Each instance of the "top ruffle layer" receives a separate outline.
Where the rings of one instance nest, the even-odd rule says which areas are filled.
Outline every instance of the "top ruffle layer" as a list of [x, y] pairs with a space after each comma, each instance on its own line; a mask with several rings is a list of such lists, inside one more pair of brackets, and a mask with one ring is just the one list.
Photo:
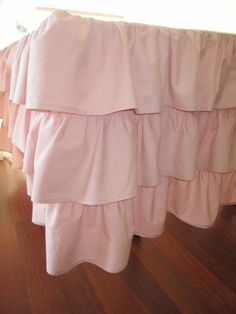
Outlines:
[[18, 104], [25, 104], [27, 108], [38, 110], [46, 110], [86, 115], [101, 115], [128, 109], [134, 109], [136, 113], [160, 113], [163, 106], [167, 106], [186, 111], [209, 111], [236, 107], [236, 36], [223, 34], [190, 30], [180, 30], [140, 24], [135, 24], [120, 22], [106, 22], [88, 18], [83, 18], [60, 11], [56, 11], [43, 22], [36, 32], [30, 34], [7, 49], [0, 61], [0, 90], [9, 92], [12, 102]]

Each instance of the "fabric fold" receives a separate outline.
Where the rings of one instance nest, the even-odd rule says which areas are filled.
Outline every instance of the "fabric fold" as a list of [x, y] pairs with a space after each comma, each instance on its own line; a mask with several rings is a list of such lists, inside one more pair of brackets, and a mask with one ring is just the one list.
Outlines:
[[[197, 179], [188, 182], [171, 178], [161, 178], [160, 184], [156, 187], [139, 187], [135, 198], [103, 205], [88, 206], [77, 203], [35, 204], [33, 208], [33, 222], [45, 226], [46, 236], [47, 272], [52, 275], [58, 275], [66, 272], [82, 262], [90, 262], [109, 272], [115, 273], [124, 269], [128, 261], [132, 239], [134, 234], [144, 237], [157, 237], [164, 231], [167, 210], [185, 222], [196, 227], [207, 228], [213, 225], [222, 205], [236, 202], [235, 188], [236, 180], [236, 174], [217, 174], [205, 172], [198, 172]], [[225, 190], [225, 186], [230, 181], [231, 185]]]
[[0, 149], [12, 150], [12, 167], [23, 168], [28, 192], [33, 204], [32, 222], [45, 226], [47, 266], [48, 273], [54, 275], [63, 273], [83, 262], [90, 262], [110, 272], [119, 272], [127, 266], [133, 235], [156, 237], [163, 232], [168, 211], [183, 221], [197, 227], [206, 228], [213, 225], [222, 206], [236, 203], [236, 36], [210, 32], [172, 29], [148, 25], [122, 22], [105, 22], [77, 16], [61, 11], [56, 11], [41, 24], [38, 29], [0, 52], [0, 117], [2, 124], [0, 131]]
[[170, 177], [190, 181], [195, 179], [197, 171], [209, 171], [219, 173], [228, 173], [236, 170], [236, 110], [232, 109], [198, 113], [184, 112], [169, 108], [160, 114], [137, 115], [132, 111], [124, 111], [102, 116], [81, 116], [62, 113], [44, 112], [30, 112], [22, 107], [16, 120], [12, 138], [12, 143], [24, 152], [24, 165], [23, 170], [27, 177], [28, 183], [28, 192], [34, 202], [50, 203], [74, 201], [89, 205], [109, 203], [134, 197], [138, 186], [158, 186], [161, 177]]
[[10, 98], [13, 103], [24, 104], [30, 109], [63, 112], [81, 115], [102, 115], [124, 110], [133, 109], [137, 114], [160, 113], [164, 107], [170, 107], [184, 111], [211, 111], [215, 109], [224, 109], [235, 108], [236, 91], [233, 84], [236, 78], [236, 36], [232, 35], [191, 30], [181, 30], [141, 24], [118, 22], [108, 22], [74, 16], [62, 11], [56, 11], [47, 18], [36, 31], [26, 36], [18, 42], [7, 48], [0, 59], [0, 90], [10, 92]]

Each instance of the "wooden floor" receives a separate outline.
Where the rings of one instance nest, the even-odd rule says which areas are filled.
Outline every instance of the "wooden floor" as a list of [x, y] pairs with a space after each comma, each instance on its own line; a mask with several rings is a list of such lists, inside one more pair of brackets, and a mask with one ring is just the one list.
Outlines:
[[66, 274], [55, 277], [48, 275], [45, 271], [45, 257], [44, 228], [31, 224], [31, 203], [26, 194], [23, 177], [20, 171], [12, 170], [8, 161], [0, 162], [0, 314], [21, 314], [35, 313], [39, 314], [82, 313], [90, 314], [99, 313], [161, 313], [207, 313], [211, 314], [236, 313], [236, 207], [231, 206], [223, 209], [214, 227], [207, 230], [192, 227], [178, 220], [172, 215], [168, 213], [165, 231], [161, 237], [154, 239], [146, 239], [134, 238], [129, 264], [126, 270], [118, 274], [109, 274], [95, 266], [88, 264], [83, 264]]

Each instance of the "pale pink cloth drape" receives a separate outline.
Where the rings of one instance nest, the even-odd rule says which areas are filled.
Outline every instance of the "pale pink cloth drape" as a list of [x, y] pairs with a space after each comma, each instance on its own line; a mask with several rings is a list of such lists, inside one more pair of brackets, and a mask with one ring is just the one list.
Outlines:
[[[6, 49], [0, 56], [0, 83], [1, 99], [0, 112], [14, 148], [24, 154], [23, 167], [27, 185], [27, 191], [33, 202], [33, 222], [45, 226], [46, 238], [47, 272], [56, 275], [67, 271], [78, 264], [85, 261], [93, 263], [110, 272], [118, 272], [127, 265], [133, 235], [137, 234], [146, 237], [155, 237], [162, 233], [165, 223], [166, 212], [170, 211], [182, 220], [192, 225], [205, 228], [213, 225], [222, 204], [236, 204], [236, 36], [216, 33], [171, 29], [146, 25], [117, 22], [105, 22], [71, 15], [65, 12], [54, 12], [37, 30]], [[20, 166], [20, 158], [15, 165]]]

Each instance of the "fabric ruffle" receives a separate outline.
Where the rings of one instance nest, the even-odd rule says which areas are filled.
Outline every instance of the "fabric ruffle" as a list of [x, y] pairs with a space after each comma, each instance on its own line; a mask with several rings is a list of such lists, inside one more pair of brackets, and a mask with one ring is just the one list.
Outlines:
[[219, 110], [215, 110], [211, 112], [198, 112], [190, 113], [169, 108], [161, 114], [161, 133], [159, 166], [161, 175], [168, 176], [172, 176], [180, 179], [189, 180], [194, 178], [196, 169], [201, 170], [205, 170], [215, 172], [226, 172], [236, 170], [236, 109]]
[[[236, 173], [218, 174], [204, 172], [198, 172], [195, 180], [189, 182], [175, 179], [161, 178], [160, 184], [156, 187], [139, 187], [135, 198], [109, 204], [102, 205], [88, 206], [77, 203], [34, 204], [33, 211], [33, 222], [45, 226], [46, 232], [47, 273], [54, 275], [64, 273], [82, 262], [91, 262], [109, 272], [118, 272], [124, 269], [128, 262], [133, 235], [136, 234], [145, 237], [155, 237], [160, 235], [164, 229], [167, 210], [173, 213], [182, 220], [194, 226], [205, 228], [212, 226], [220, 209], [220, 204], [236, 203], [235, 189], [236, 185]], [[231, 185], [224, 189], [230, 180]]]
[[203, 171], [198, 171], [196, 178], [190, 181], [180, 180], [174, 178], [170, 178], [169, 184], [168, 203], [167, 207], [169, 211], [185, 222], [197, 227], [208, 228], [212, 226], [222, 205], [236, 204], [236, 172], [222, 173], [218, 173]]
[[[33, 202], [33, 222], [45, 226], [46, 234], [47, 272], [54, 275], [63, 273], [82, 262], [91, 262], [110, 272], [118, 272], [127, 265], [133, 234], [153, 238], [163, 232], [167, 210], [182, 220], [194, 226], [205, 228], [212, 226], [222, 205], [236, 204], [236, 79], [236, 36], [196, 31], [171, 29], [147, 25], [118, 22], [105, 22], [71, 15], [65, 12], [55, 12], [34, 32], [0, 52], [0, 116], [3, 120], [4, 129], [0, 129], [0, 142], [3, 132], [7, 133], [11, 141], [12, 158], [13, 166], [23, 168], [27, 185], [27, 191]], [[8, 143], [2, 140], [0, 148]]]
[[109, 203], [134, 197], [136, 193], [137, 186], [158, 186], [161, 177], [173, 177], [184, 180], [194, 180], [197, 170], [224, 173], [236, 170], [236, 110], [232, 109], [198, 113], [184, 112], [169, 108], [160, 114], [137, 115], [130, 111], [125, 111], [103, 116], [81, 116], [62, 113], [42, 112], [31, 112], [22, 106], [15, 121], [12, 141], [24, 154], [24, 169], [28, 182], [28, 192], [36, 203], [64, 202], [72, 201], [90, 205]]
[[234, 84], [236, 77], [236, 36], [230, 35], [190, 30], [180, 30], [140, 24], [132, 24], [121, 22], [106, 22], [71, 15], [65, 12], [56, 11], [40, 26], [38, 30], [7, 49], [1, 60], [0, 71], [0, 90], [10, 92], [10, 98], [13, 103], [26, 104], [27, 108], [38, 110], [47, 110], [85, 115], [102, 115], [123, 110], [134, 109], [138, 114], [149, 113], [160, 113], [164, 107], [173, 107], [180, 110], [189, 111], [211, 111], [215, 109], [235, 108], [236, 91]]

